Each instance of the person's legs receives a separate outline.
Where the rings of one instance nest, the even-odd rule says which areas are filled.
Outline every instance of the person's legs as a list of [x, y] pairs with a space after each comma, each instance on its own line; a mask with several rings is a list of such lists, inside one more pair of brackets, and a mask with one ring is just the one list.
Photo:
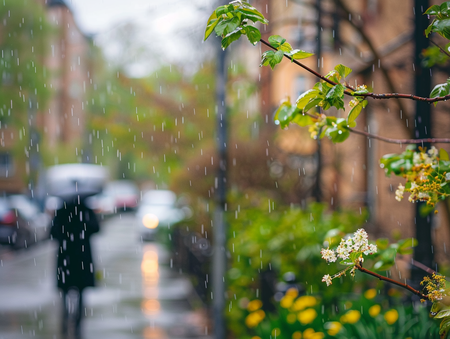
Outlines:
[[79, 292], [78, 299], [78, 311], [76, 315], [75, 322], [75, 336], [76, 338], [80, 338], [81, 336], [81, 321], [84, 315], [84, 311], [83, 294], [83, 289], [81, 289], [77, 292]]
[[62, 298], [62, 316], [61, 331], [63, 334], [67, 334], [68, 328], [68, 319], [69, 315], [68, 310], [68, 294], [67, 296], [68, 291], [66, 290], [62, 290], [60, 291], [60, 295]]

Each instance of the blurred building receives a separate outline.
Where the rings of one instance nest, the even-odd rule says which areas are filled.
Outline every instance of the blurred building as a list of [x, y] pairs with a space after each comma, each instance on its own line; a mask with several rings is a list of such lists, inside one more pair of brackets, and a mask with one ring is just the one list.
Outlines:
[[45, 61], [49, 71], [50, 85], [54, 90], [48, 109], [42, 116], [41, 122], [49, 147], [53, 148], [59, 143], [77, 143], [83, 138], [85, 123], [86, 89], [92, 82], [90, 64], [90, 41], [77, 27], [72, 13], [63, 0], [45, 0], [47, 8], [49, 22], [55, 27], [55, 31], [49, 43], [51, 50]]
[[[301, 61], [307, 66], [325, 75], [340, 63], [352, 68], [353, 72], [349, 78], [350, 85], [365, 84], [376, 93], [414, 93], [414, 24], [413, 1], [367, 0], [362, 1], [342, 0], [285, 1], [269, 0], [256, 0], [252, 3], [269, 19], [269, 25], [261, 28], [264, 38], [277, 34], [285, 38], [293, 47], [318, 54], [320, 59], [313, 57]], [[378, 161], [384, 154], [404, 152], [405, 145], [391, 144], [352, 134], [343, 144], [333, 144], [328, 140], [322, 138], [320, 152], [320, 187], [322, 201], [327, 203], [334, 209], [352, 207], [357, 211], [361, 208], [367, 208], [370, 212], [367, 229], [378, 236], [394, 237], [395, 232], [403, 237], [415, 237], [415, 205], [404, 199], [401, 203], [395, 200], [396, 188], [403, 179], [398, 177], [387, 178]], [[260, 77], [260, 105], [263, 119], [273, 120], [273, 115], [281, 100], [289, 96], [293, 104], [300, 94], [313, 87], [319, 80], [305, 70], [286, 60], [277, 65], [274, 71], [267, 67], [257, 69], [258, 63], [255, 53], [259, 55], [260, 51], [251, 47], [246, 41], [241, 44], [250, 51], [244, 54], [246, 59], [252, 59], [255, 71]], [[357, 120], [359, 130], [392, 138], [413, 138], [415, 102], [411, 100], [369, 100], [369, 104]], [[293, 164], [288, 160], [298, 158], [299, 174], [304, 165], [301, 160], [317, 153], [317, 142], [311, 143], [307, 129], [292, 125], [287, 129], [274, 131], [274, 142], [270, 152], [278, 159], [285, 159], [278, 164], [287, 168]], [[445, 259], [446, 241], [450, 240], [447, 209], [440, 205], [440, 212], [433, 219], [433, 237], [440, 240], [433, 249], [439, 262]], [[432, 113], [432, 137], [445, 137], [449, 122], [444, 113], [449, 107], [449, 103], [439, 103]], [[313, 189], [298, 192], [296, 203], [313, 199]], [[448, 74], [439, 74], [439, 68], [433, 70], [432, 86], [444, 82]], [[346, 117], [347, 112], [330, 111], [330, 114]], [[449, 145], [437, 143], [436, 147], [449, 150]], [[310, 167], [310, 171], [316, 171], [316, 163]], [[319, 34], [321, 43], [319, 50], [317, 41]], [[262, 45], [261, 53], [268, 49]], [[439, 2], [430, 0], [430, 5]], [[320, 5], [320, 17], [317, 9]]]
[[[58, 162], [57, 155], [66, 145], [73, 145], [73, 154], [80, 152], [84, 139], [86, 118], [85, 109], [87, 97], [86, 89], [92, 84], [90, 65], [91, 41], [78, 29], [71, 11], [63, 0], [27, 0], [38, 4], [44, 11], [46, 18], [39, 18], [49, 24], [50, 28], [45, 34], [43, 54], [36, 57], [43, 70], [43, 85], [49, 94], [45, 105], [41, 104], [31, 92], [27, 99], [29, 103], [28, 108], [15, 113], [29, 121], [22, 131], [15, 126], [2, 131], [1, 135], [0, 166], [0, 191], [7, 192], [23, 192], [29, 189], [33, 189], [42, 166], [42, 155], [50, 156], [54, 153], [56, 163]], [[16, 144], [19, 136], [22, 141], [22, 133], [26, 141], [25, 149], [17, 149]], [[40, 31], [33, 33], [44, 35]]]

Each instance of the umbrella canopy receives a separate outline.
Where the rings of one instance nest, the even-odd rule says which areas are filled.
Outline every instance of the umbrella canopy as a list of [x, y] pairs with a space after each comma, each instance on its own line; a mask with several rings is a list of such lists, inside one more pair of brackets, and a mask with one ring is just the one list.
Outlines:
[[47, 170], [46, 181], [48, 194], [66, 199], [70, 199], [75, 197], [85, 198], [100, 193], [109, 176], [107, 168], [98, 165], [88, 164], [65, 164], [51, 167]]

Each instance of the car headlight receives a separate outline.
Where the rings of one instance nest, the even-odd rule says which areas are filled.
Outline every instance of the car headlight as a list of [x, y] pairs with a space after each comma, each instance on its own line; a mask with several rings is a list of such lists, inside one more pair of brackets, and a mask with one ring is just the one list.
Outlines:
[[158, 226], [159, 222], [159, 220], [157, 216], [153, 214], [145, 214], [142, 219], [142, 222], [145, 227], [150, 229], [154, 229]]

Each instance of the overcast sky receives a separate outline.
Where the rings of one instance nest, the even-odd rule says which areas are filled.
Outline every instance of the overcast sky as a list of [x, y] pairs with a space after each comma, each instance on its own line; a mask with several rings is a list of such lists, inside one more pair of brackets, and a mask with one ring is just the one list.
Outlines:
[[104, 51], [111, 62], [126, 62], [129, 75], [134, 76], [141, 76], [153, 70], [158, 62], [180, 62], [196, 53], [201, 53], [203, 45], [201, 41], [206, 21], [212, 11], [216, 0], [65, 0], [72, 10], [77, 24], [83, 33], [94, 36], [94, 40]]

